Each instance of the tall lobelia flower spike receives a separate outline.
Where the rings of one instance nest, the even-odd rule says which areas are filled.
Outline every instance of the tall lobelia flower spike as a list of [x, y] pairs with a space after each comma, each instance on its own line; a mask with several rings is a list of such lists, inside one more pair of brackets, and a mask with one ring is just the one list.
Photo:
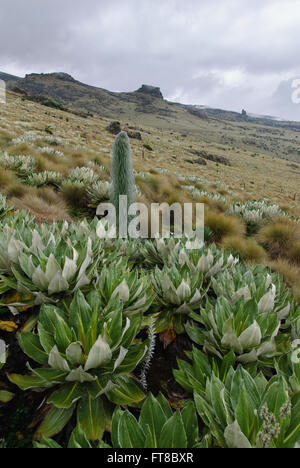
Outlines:
[[112, 159], [111, 178], [112, 185], [111, 186], [111, 192], [110, 201], [116, 207], [117, 220], [119, 217], [119, 197], [123, 195], [127, 195], [127, 207], [136, 202], [136, 189], [133, 171], [131, 151], [130, 141], [126, 132], [120, 132], [117, 136], [114, 143]]

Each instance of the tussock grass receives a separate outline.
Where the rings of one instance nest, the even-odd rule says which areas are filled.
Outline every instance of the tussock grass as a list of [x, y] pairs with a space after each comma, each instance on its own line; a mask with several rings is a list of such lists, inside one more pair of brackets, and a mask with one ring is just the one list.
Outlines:
[[300, 241], [298, 241], [288, 250], [287, 255], [290, 261], [300, 265]]
[[197, 201], [200, 203], [204, 203], [210, 210], [219, 212], [224, 213], [225, 213], [229, 205], [222, 203], [222, 201], [214, 200], [210, 198], [205, 196], [201, 196]]
[[7, 145], [10, 143], [13, 138], [12, 135], [11, 135], [5, 132], [1, 131], [0, 132], [0, 148], [5, 148], [6, 150]]
[[265, 226], [259, 231], [257, 235], [257, 239], [263, 244], [273, 258], [280, 256], [287, 256], [290, 250], [296, 242], [300, 241], [300, 232], [299, 225], [287, 219], [286, 220], [269, 224]]
[[229, 236], [242, 237], [245, 235], [246, 229], [245, 225], [242, 221], [235, 217], [231, 216], [227, 216], [222, 213], [218, 213], [206, 210], [205, 215], [205, 226], [212, 231], [212, 240], [215, 242], [221, 242], [223, 238]]
[[12, 155], [32, 155], [33, 151], [32, 147], [29, 144], [25, 143], [20, 143], [22, 144], [14, 145], [10, 146], [7, 150], [8, 153]]
[[283, 276], [284, 280], [290, 287], [294, 286], [297, 288], [295, 285], [299, 284], [300, 272], [300, 268], [294, 264], [293, 264], [287, 260], [282, 258], [277, 259], [279, 260], [272, 261], [268, 261], [264, 262], [265, 265], [270, 267], [272, 271], [278, 272], [279, 273]]
[[16, 176], [9, 170], [0, 167], [0, 190], [6, 193], [6, 189], [17, 181]]
[[69, 207], [74, 209], [78, 208], [83, 209], [81, 208], [86, 208], [88, 202], [87, 193], [87, 188], [84, 184], [67, 182], [66, 184], [62, 186], [62, 191], [61, 189], [62, 196], [65, 201]]
[[232, 250], [236, 252], [246, 261], [253, 263], [261, 263], [267, 256], [267, 254], [263, 247], [258, 244], [254, 239], [245, 239], [241, 237], [237, 236], [228, 236], [223, 239], [221, 245], [226, 249]]
[[48, 221], [50, 222], [55, 221], [66, 220], [70, 221], [71, 219], [68, 213], [66, 204], [59, 198], [53, 199], [52, 198], [52, 202], [46, 200], [42, 198], [39, 193], [30, 193], [25, 195], [22, 199], [15, 198], [11, 199], [11, 203], [12, 203], [15, 209], [23, 210], [24, 209], [33, 214], [38, 222]]

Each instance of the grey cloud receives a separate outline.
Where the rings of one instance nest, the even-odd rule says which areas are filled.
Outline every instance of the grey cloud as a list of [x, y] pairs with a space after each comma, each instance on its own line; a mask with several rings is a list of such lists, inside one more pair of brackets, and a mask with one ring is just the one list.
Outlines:
[[187, 0], [85, 0], [53, 0], [49, 1], [31, 0], [2, 0], [0, 23], [0, 70], [12, 73], [63, 71], [70, 73], [76, 78], [87, 83], [117, 91], [135, 90], [143, 82], [160, 86], [166, 96], [196, 104], [202, 104], [238, 110], [244, 107], [253, 112], [267, 113], [268, 109], [284, 117], [291, 117], [295, 115], [284, 102], [273, 96], [279, 84], [300, 74], [299, 59], [300, 34], [299, 30], [300, 6], [298, 0], [251, 0]]

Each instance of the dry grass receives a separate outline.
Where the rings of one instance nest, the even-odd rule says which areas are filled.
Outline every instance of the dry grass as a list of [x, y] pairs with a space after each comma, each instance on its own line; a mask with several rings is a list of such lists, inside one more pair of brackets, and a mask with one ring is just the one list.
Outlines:
[[197, 202], [202, 203], [204, 203], [210, 210], [215, 211], [222, 213], [225, 213], [228, 208], [228, 205], [220, 201], [211, 199], [211, 198], [205, 196], [201, 196], [197, 201]]
[[63, 198], [69, 207], [74, 209], [79, 208], [81, 209], [86, 208], [88, 202], [87, 197], [86, 187], [84, 185], [71, 183], [66, 183], [62, 188], [61, 193]]
[[65, 203], [59, 198], [53, 196], [51, 202], [46, 200], [47, 197], [42, 198], [41, 193], [33, 194], [27, 194], [21, 199], [13, 198], [11, 201], [15, 208], [21, 210], [25, 209], [26, 210], [33, 214], [38, 222], [48, 221], [50, 222], [55, 221], [66, 220], [70, 221], [71, 220], [66, 207]]
[[300, 241], [298, 241], [288, 250], [287, 255], [291, 262], [293, 262], [299, 265], [300, 265]]
[[300, 237], [300, 232], [299, 225], [293, 222], [286, 219], [285, 221], [276, 222], [265, 226], [259, 231], [257, 235], [257, 239], [264, 245], [272, 257], [287, 256], [289, 251], [293, 248], [294, 244], [299, 241]]
[[267, 256], [266, 251], [253, 239], [245, 239], [241, 237], [237, 236], [227, 236], [222, 241], [222, 246], [226, 249], [232, 250], [238, 253], [245, 261], [253, 263], [261, 263]]
[[282, 258], [279, 259], [274, 261], [267, 261], [264, 263], [272, 269], [270, 270], [280, 273], [283, 277], [285, 282], [290, 286], [294, 286], [299, 281], [300, 275], [300, 268], [297, 266], [291, 263], [287, 260]]
[[221, 242], [224, 237], [233, 236], [242, 238], [245, 234], [246, 228], [243, 222], [239, 219], [235, 217], [231, 216], [227, 216], [222, 213], [211, 212], [207, 210], [205, 212], [205, 226], [211, 230], [213, 234], [213, 241], [218, 243]]
[[14, 174], [10, 171], [1, 167], [0, 168], [0, 191], [6, 193], [6, 190], [13, 184], [17, 183], [17, 179]]
[[21, 143], [21, 144], [10, 146], [8, 149], [8, 153], [12, 155], [32, 155], [33, 150], [31, 146], [29, 144], [25, 143]]

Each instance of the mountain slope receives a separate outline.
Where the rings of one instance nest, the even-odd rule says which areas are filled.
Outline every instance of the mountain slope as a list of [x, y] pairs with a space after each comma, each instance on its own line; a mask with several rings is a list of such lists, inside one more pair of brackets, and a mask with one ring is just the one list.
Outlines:
[[231, 112], [219, 109], [202, 109], [197, 106], [191, 106], [166, 101], [158, 87], [143, 85], [138, 91], [117, 93], [82, 83], [65, 73], [51, 73], [49, 74], [31, 74], [22, 79], [8, 80], [7, 88], [20, 93], [24, 91], [29, 94], [50, 99], [71, 109], [88, 112], [96, 116], [133, 123], [138, 126], [147, 126], [161, 130], [180, 133], [186, 136], [190, 135], [206, 143], [220, 144], [256, 153], [262, 153], [300, 163], [300, 155], [298, 139], [300, 128], [300, 122], [281, 122], [266, 118], [251, 117], [244, 113]]
[[0, 79], [6, 82], [11, 81], [18, 81], [22, 79], [22, 78], [12, 75], [2, 72], [0, 72]]

